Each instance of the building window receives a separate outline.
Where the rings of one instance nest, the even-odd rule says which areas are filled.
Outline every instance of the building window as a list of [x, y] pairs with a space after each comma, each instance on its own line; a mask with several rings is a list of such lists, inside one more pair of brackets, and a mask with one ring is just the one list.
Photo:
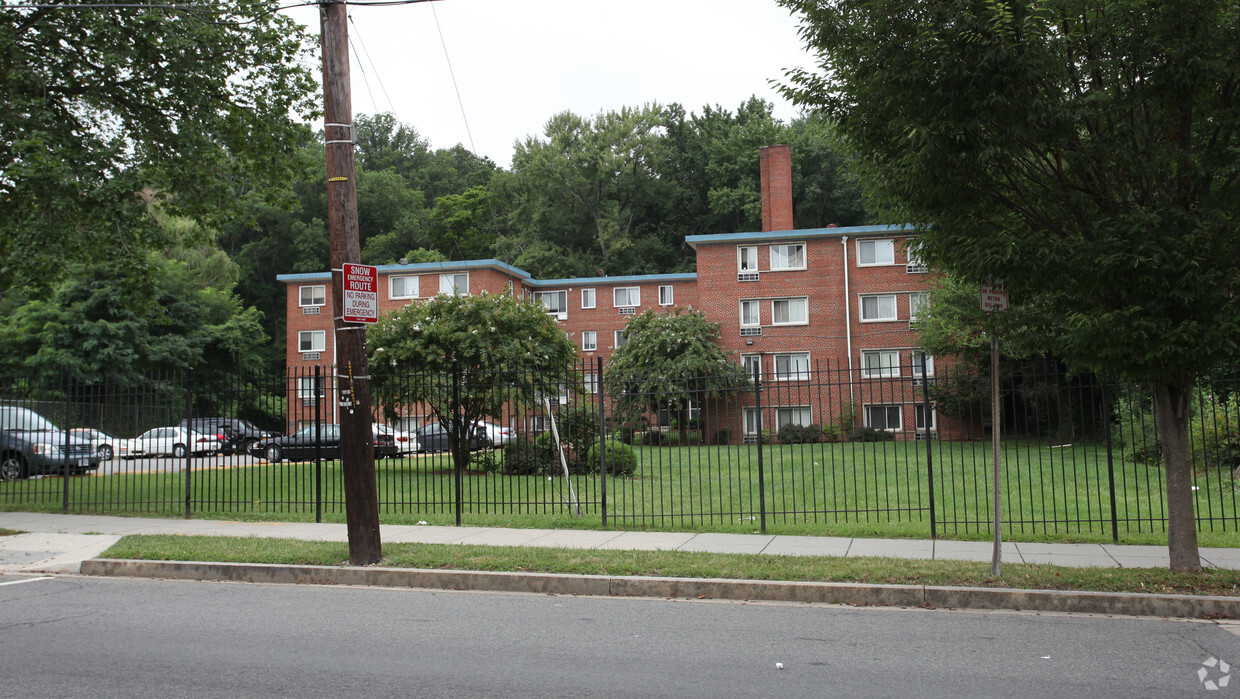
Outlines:
[[551, 291], [547, 292], [534, 292], [534, 298], [542, 303], [547, 310], [548, 314], [555, 316], [563, 321], [567, 316], [567, 291]]
[[919, 378], [927, 376], [933, 377], [935, 374], [933, 356], [927, 354], [923, 352], [913, 352], [912, 357], [912, 373], [914, 377]]
[[792, 244], [779, 244], [770, 246], [770, 270], [793, 270], [806, 269], [805, 248], [803, 243], [794, 243]]
[[594, 288], [581, 289], [581, 308], [586, 309], [592, 309], [596, 307], [596, 296]]
[[809, 380], [809, 353], [793, 353], [791, 354], [774, 354], [774, 380]]
[[658, 302], [660, 306], [667, 306], [673, 304], [673, 285], [660, 285], [658, 288]]
[[743, 327], [754, 327], [760, 325], [760, 301], [754, 300], [742, 300], [740, 303], [740, 325]]
[[876, 430], [887, 431], [899, 431], [902, 426], [902, 411], [899, 405], [870, 405], [865, 407], [866, 426]]
[[299, 331], [299, 352], [321, 352], [325, 351], [325, 338], [326, 332], [322, 330], [315, 330], [311, 331]]
[[896, 294], [887, 294], [885, 295], [869, 295], [861, 297], [861, 318], [862, 322], [871, 321], [893, 321], [897, 319]]
[[907, 263], [907, 267], [906, 271], [909, 273], [925, 273], [929, 271], [928, 267], [921, 258], [918, 242], [911, 241], [906, 245]]
[[453, 273], [449, 274], [440, 274], [439, 293], [451, 296], [461, 296], [468, 295], [469, 289], [468, 273]]
[[614, 307], [618, 308], [627, 307], [634, 307], [640, 305], [640, 287], [618, 287], [614, 289]]
[[597, 351], [597, 331], [590, 330], [582, 332], [581, 343], [583, 351]]
[[894, 265], [894, 241], [889, 239], [883, 240], [857, 240], [858, 266]]
[[776, 426], [777, 430], [787, 425], [806, 426], [812, 424], [811, 412], [809, 406], [802, 406], [798, 407], [780, 407], [775, 410]]
[[599, 390], [598, 373], [590, 372], [584, 375], [584, 389], [587, 394], [597, 394]]
[[772, 324], [777, 325], [799, 325], [808, 323], [807, 306], [807, 298], [776, 299], [772, 301]]
[[619, 348], [627, 344], [627, 336], [623, 330], [614, 330], [614, 347]]
[[909, 293], [909, 318], [910, 322], [918, 321], [923, 310], [928, 308], [929, 300], [929, 294], [924, 292]]
[[304, 404], [312, 404], [317, 399], [324, 396], [322, 377], [299, 377], [298, 396]]
[[758, 248], [755, 246], [740, 246], [738, 249], [738, 272], [758, 272]]
[[746, 435], [754, 435], [758, 434], [761, 423], [759, 410], [755, 408], [746, 408], [744, 411], [744, 431]]
[[419, 293], [419, 277], [415, 275], [411, 276], [393, 276], [389, 277], [389, 297], [393, 299], [405, 299], [416, 298]]
[[742, 364], [745, 374], [748, 378], [753, 378], [756, 372], [759, 379], [761, 378], [761, 355], [755, 354], [741, 355]]
[[302, 307], [325, 306], [325, 285], [300, 286], [300, 300], [299, 305]]
[[900, 376], [899, 364], [900, 360], [899, 352], [894, 350], [862, 351], [862, 378], [882, 378]]
[[[926, 410], [924, 405], [920, 404], [914, 404], [915, 431], [926, 431]], [[936, 421], [936, 412], [932, 405], [929, 414], [929, 430], [934, 432], [937, 428]]]

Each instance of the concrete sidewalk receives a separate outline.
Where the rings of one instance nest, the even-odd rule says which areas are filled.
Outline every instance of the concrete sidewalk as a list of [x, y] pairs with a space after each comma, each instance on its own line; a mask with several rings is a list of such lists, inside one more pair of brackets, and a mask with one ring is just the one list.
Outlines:
[[[382, 525], [381, 536], [384, 543], [464, 544], [618, 550], [665, 550], [776, 555], [857, 557], [864, 556], [930, 560], [934, 559], [990, 561], [992, 545], [988, 542], [737, 534], [485, 528], [414, 525]], [[318, 541], [347, 541], [345, 524], [246, 522], [10, 512], [0, 512], [0, 527], [28, 533], [0, 538], [0, 572], [79, 572], [82, 561], [98, 556], [125, 534], [167, 534], [283, 538]], [[1004, 563], [1037, 563], [1079, 567], [1091, 566], [1111, 568], [1168, 567], [1169, 561], [1166, 547], [1098, 544], [1059, 544], [1006, 542], [1003, 551]], [[1202, 548], [1202, 566], [1240, 570], [1240, 549]]]

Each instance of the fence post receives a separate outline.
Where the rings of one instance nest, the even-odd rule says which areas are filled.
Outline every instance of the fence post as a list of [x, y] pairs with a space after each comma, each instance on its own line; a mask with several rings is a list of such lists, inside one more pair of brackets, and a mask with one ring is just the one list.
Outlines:
[[186, 451], [184, 457], [185, 461], [183, 469], [185, 474], [185, 484], [184, 519], [191, 519], [192, 479], [193, 475], [192, 470], [193, 444], [190, 437], [193, 416], [194, 386], [196, 375], [191, 367], [187, 383], [186, 429]]
[[1105, 378], [1100, 377], [1103, 408], [1106, 453], [1107, 459], [1108, 480], [1111, 514], [1112, 536], [1114, 543], [1119, 543], [1117, 506], [1113, 457], [1113, 448], [1111, 424], [1111, 408], [1107, 391]]
[[457, 449], [452, 453], [454, 464], [455, 486], [455, 522], [458, 527], [462, 526], [463, 492], [463, 465], [460, 461], [458, 452], [463, 450], [468, 451], [470, 439], [472, 435], [472, 425], [467, 427], [463, 426], [462, 413], [460, 407], [460, 387], [461, 375], [458, 361], [454, 359], [452, 367], [452, 396], [453, 415], [452, 420], [458, 429]]
[[317, 364], [314, 367], [314, 378], [311, 390], [313, 398], [315, 434], [315, 505], [316, 523], [322, 523], [322, 457], [321, 453], [322, 431], [322, 412], [325, 395], [320, 395], [323, 385], [322, 366]]
[[595, 388], [598, 406], [599, 428], [599, 458], [600, 480], [601, 522], [603, 528], [607, 528], [607, 482], [606, 459], [607, 446], [603, 382], [603, 364], [601, 356], [596, 356]]
[[937, 539], [935, 500], [933, 458], [933, 450], [931, 442], [931, 433], [930, 429], [932, 417], [929, 393], [929, 384], [931, 380], [928, 369], [928, 357], [926, 352], [921, 352], [921, 360], [923, 391], [923, 422], [925, 433], [930, 520], [931, 540]]
[[70, 490], [69, 480], [71, 471], [70, 466], [72, 459], [70, 450], [72, 422], [71, 415], [72, 405], [71, 400], [73, 384], [73, 366], [69, 365], [65, 377], [65, 399], [64, 425], [62, 436], [63, 471], [62, 476], [63, 487], [62, 506], [62, 512], [67, 514], [69, 510]]
[[760, 513], [760, 530], [762, 534], [766, 533], [765, 487], [764, 478], [763, 441], [762, 436], [763, 422], [762, 417], [760, 368], [756, 363], [753, 372], [756, 419], [755, 423], [757, 439], [758, 484]]

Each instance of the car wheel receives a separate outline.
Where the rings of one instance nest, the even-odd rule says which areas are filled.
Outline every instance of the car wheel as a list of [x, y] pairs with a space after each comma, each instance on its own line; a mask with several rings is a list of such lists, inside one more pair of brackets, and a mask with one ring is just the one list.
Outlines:
[[272, 444], [267, 447], [264, 453], [267, 460], [273, 463], [279, 463], [282, 459], [282, 450], [278, 445]]
[[114, 451], [111, 445], [104, 444], [99, 447], [97, 451], [98, 455], [102, 460], [107, 461], [112, 460], [114, 456]]
[[255, 445], [260, 441], [254, 438], [250, 438], [245, 440], [242, 447], [239, 451], [239, 453], [244, 454], [250, 454]]
[[0, 481], [4, 481], [17, 480], [26, 477], [26, 467], [24, 459], [18, 454], [11, 454], [0, 457]]
[[182, 444], [176, 444], [173, 448], [173, 457], [180, 459], [185, 457], [188, 451], [186, 445]]

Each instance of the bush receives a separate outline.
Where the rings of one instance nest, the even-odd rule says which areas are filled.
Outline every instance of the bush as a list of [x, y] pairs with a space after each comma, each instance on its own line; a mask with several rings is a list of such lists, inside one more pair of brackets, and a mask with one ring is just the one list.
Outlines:
[[722, 428], [715, 431], [715, 445], [728, 445], [731, 441], [731, 430], [727, 428]]
[[499, 453], [493, 450], [483, 450], [471, 454], [469, 465], [470, 469], [492, 473], [500, 470], [501, 465], [501, 457]]
[[502, 450], [502, 469], [504, 473], [514, 475], [537, 475], [551, 472], [552, 460], [554, 456], [553, 452], [543, 444], [539, 444], [536, 439], [535, 443], [519, 441], [509, 445]]
[[[604, 443], [607, 473], [616, 477], [632, 477], [636, 471], [636, 457], [631, 447], [620, 442], [610, 440]], [[590, 464], [597, 465], [599, 457], [599, 447], [597, 444], [590, 452], [588, 459]]]
[[777, 438], [780, 444], [797, 444], [816, 443], [820, 441], [822, 437], [822, 428], [815, 424], [804, 426], [792, 424], [785, 424], [777, 431]]
[[1233, 470], [1240, 466], [1240, 395], [1234, 393], [1227, 397], [1221, 397], [1213, 393], [1204, 385], [1197, 388], [1202, 392], [1194, 402], [1193, 413], [1189, 426], [1192, 464], [1199, 470], [1208, 467], [1219, 467]]
[[1114, 441], [1134, 462], [1155, 465], [1160, 464], [1162, 459], [1161, 449], [1153, 413], [1152, 398], [1148, 391], [1133, 388], [1131, 392], [1117, 399], [1115, 409], [1118, 423], [1115, 427]]
[[839, 425], [835, 424], [829, 424], [824, 426], [822, 430], [823, 434], [823, 441], [830, 442], [840, 442], [842, 439], [842, 431]]
[[894, 441], [894, 434], [889, 432], [884, 431], [869, 427], [862, 426], [853, 429], [850, 437], [851, 441], [858, 442], [869, 442], [890, 441]]
[[582, 457], [589, 452], [598, 441], [599, 421], [597, 406], [587, 402], [560, 407], [556, 414], [557, 426], [562, 442], [575, 456]]

